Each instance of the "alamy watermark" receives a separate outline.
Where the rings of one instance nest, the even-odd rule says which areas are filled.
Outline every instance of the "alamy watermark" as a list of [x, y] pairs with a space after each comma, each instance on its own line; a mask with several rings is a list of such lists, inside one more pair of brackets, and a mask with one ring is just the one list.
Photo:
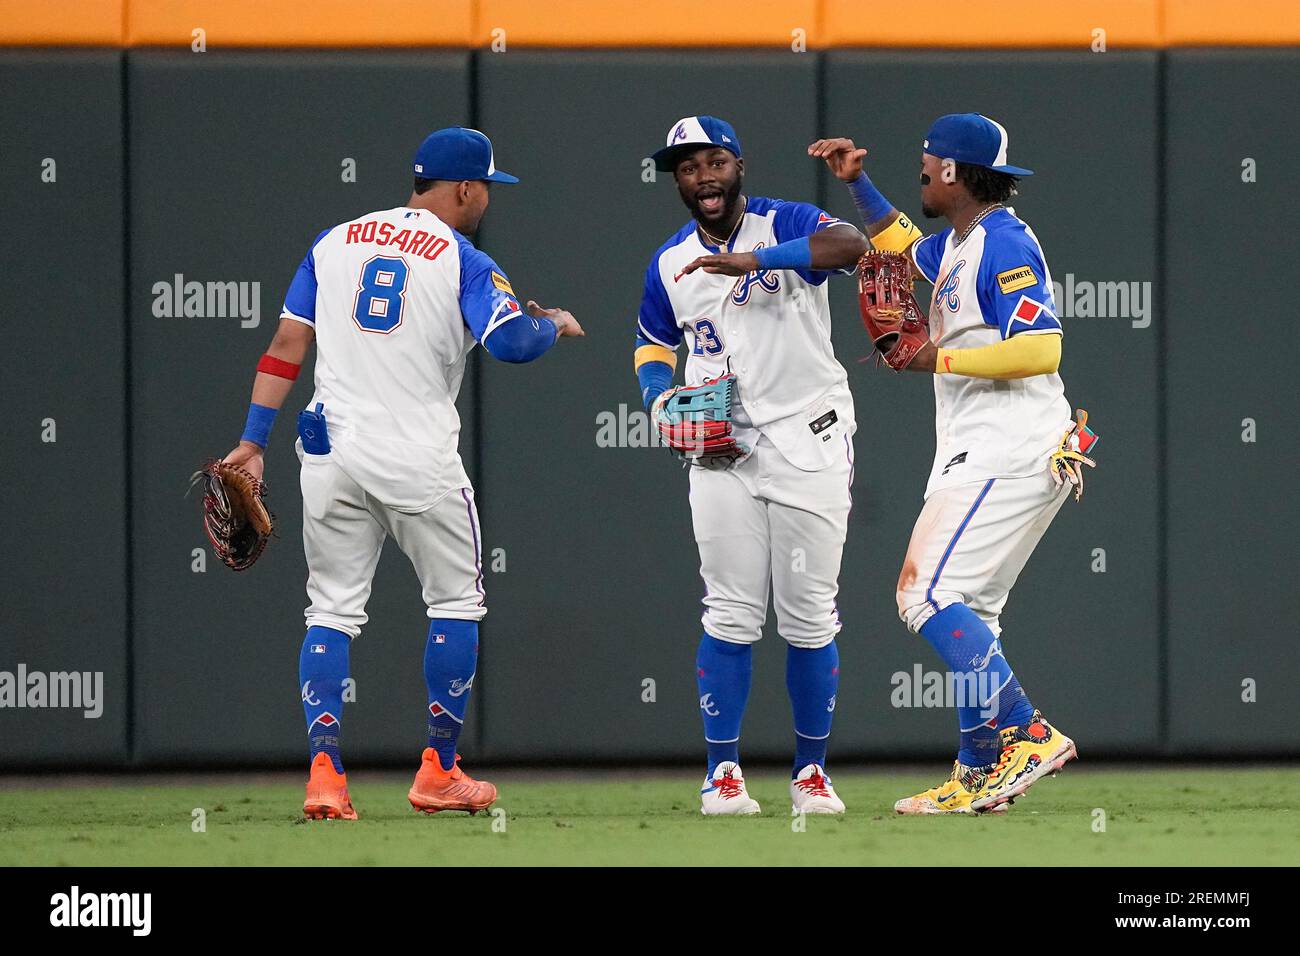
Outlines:
[[999, 675], [986, 670], [972, 671], [957, 674], [952, 672], [924, 671], [920, 663], [914, 665], [911, 672], [899, 671], [891, 675], [891, 705], [895, 708], [946, 708], [969, 707], [978, 709], [980, 716], [989, 719], [996, 718], [999, 709], [998, 692], [1001, 688], [993, 683]]
[[1152, 282], [1148, 281], [1105, 281], [1077, 280], [1073, 273], [1066, 273], [1064, 282], [1051, 282], [1058, 318], [1117, 318], [1130, 320], [1132, 328], [1147, 328], [1151, 325], [1153, 302]]
[[632, 409], [625, 403], [620, 403], [616, 411], [602, 410], [596, 416], [596, 446], [602, 448], [625, 448], [658, 447], [664, 444], [656, 426], [648, 413], [639, 409]]
[[261, 296], [260, 281], [187, 281], [182, 273], [175, 273], [171, 282], [159, 281], [154, 283], [151, 290], [154, 297], [152, 308], [153, 316], [160, 318], [239, 318], [242, 329], [259, 327], [261, 315]]
[[21, 708], [82, 709], [85, 719], [97, 719], [103, 714], [103, 672], [88, 672], [70, 671], [46, 672], [29, 670], [26, 664], [19, 663], [15, 672], [0, 670], [0, 708]]

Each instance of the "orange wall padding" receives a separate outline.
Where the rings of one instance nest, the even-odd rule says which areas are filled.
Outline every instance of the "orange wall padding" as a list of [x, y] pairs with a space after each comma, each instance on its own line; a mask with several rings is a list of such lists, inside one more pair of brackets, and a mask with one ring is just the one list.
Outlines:
[[467, 47], [478, 45], [472, 34], [475, 0], [124, 0], [127, 6], [126, 33], [128, 45], [190, 46], [192, 32], [197, 26], [205, 29], [208, 48], [297, 46], [310, 47], [433, 46]]
[[477, 0], [477, 34], [486, 39], [494, 28], [504, 28], [508, 44], [533, 46], [604, 47], [660, 46], [667, 47], [772, 46], [789, 48], [794, 40], [793, 30], [803, 29], [809, 48], [815, 44], [821, 0], [742, 0], [734, 4], [710, 4], [692, 0], [522, 0]]
[[122, 46], [124, 41], [124, 0], [0, 0], [0, 44], [19, 46], [68, 45]]
[[1295, 0], [1241, 0], [1237, 3], [1226, 0], [1164, 0], [1164, 39], [1169, 46], [1251, 46], [1294, 45], [1300, 43], [1300, 3]]
[[860, 0], [823, 0], [823, 40], [830, 46], [951, 47], [1060, 47], [1090, 50], [1094, 28], [1106, 30], [1106, 49], [1160, 46], [1160, 0], [959, 0], [941, 3], [925, 2], [864, 3]]
[[989, 0], [925, 3], [914, 0], [750, 0], [727, 7], [701, 5], [695, 0], [143, 0], [0, 0], [0, 46], [158, 46], [189, 48], [193, 29], [204, 28], [209, 49], [236, 47], [367, 47], [386, 46], [486, 48], [501, 29], [509, 47], [785, 47], [803, 38], [808, 47], [1037, 48], [1091, 49], [1094, 28], [1105, 29], [1108, 50], [1173, 46], [1267, 46], [1300, 44], [1300, 0]]

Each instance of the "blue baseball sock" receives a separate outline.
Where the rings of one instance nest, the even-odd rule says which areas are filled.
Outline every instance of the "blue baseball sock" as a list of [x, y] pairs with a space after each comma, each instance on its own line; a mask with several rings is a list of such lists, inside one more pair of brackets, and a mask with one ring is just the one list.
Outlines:
[[984, 766], [997, 762], [999, 750], [998, 728], [1027, 722], [1032, 716], [1033, 708], [1014, 675], [1001, 649], [1000, 641], [980, 618], [966, 605], [959, 603], [950, 605], [932, 616], [919, 631], [946, 662], [955, 680], [959, 705], [957, 709], [961, 740], [958, 760], [967, 766]]
[[309, 740], [310, 757], [313, 761], [321, 751], [329, 755], [337, 773], [344, 773], [339, 746], [343, 700], [343, 685], [349, 675], [349, 652], [351, 637], [343, 632], [329, 627], [313, 626], [307, 630], [300, 654], [300, 677], [302, 698]]
[[834, 640], [821, 648], [806, 648], [787, 645], [786, 681], [793, 712], [796, 743], [793, 777], [804, 767], [814, 763], [824, 767], [838, 684], [839, 656]]
[[478, 621], [433, 618], [430, 622], [424, 662], [424, 671], [429, 699], [428, 746], [436, 750], [443, 770], [449, 770], [454, 766], [457, 745], [476, 669], [478, 652]]
[[697, 655], [697, 676], [708, 754], [707, 776], [711, 776], [718, 764], [727, 761], [738, 762], [738, 744], [743, 716], [751, 684], [752, 668], [752, 645], [732, 643], [719, 640], [705, 632], [702, 636]]

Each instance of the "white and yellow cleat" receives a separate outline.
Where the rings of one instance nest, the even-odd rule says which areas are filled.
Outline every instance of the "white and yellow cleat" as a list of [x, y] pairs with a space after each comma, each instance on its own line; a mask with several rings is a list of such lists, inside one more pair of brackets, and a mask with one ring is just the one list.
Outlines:
[[837, 796], [830, 779], [819, 764], [808, 764], [791, 780], [790, 789], [792, 804], [792, 813], [823, 814], [843, 814], [846, 808], [844, 802]]
[[1049, 724], [1039, 711], [1035, 711], [1030, 722], [1023, 725], [1003, 728], [999, 732], [1003, 749], [998, 763], [986, 787], [972, 802], [972, 809], [978, 812], [1002, 809], [1045, 776], [1056, 774], [1069, 761], [1077, 758], [1077, 749], [1074, 741]]
[[742, 771], [738, 764], [732, 761], [725, 761], [717, 765], [710, 777], [706, 778], [701, 789], [702, 806], [701, 811], [704, 815], [756, 815], [760, 813], [760, 806], [747, 792]]
[[[976, 812], [971, 804], [985, 791], [992, 767], [970, 767], [954, 761], [953, 770], [948, 780], [938, 786], [909, 797], [898, 800], [894, 806], [895, 812], [905, 815], [966, 814]], [[997, 810], [1005, 810], [1005, 806], [999, 806]]]

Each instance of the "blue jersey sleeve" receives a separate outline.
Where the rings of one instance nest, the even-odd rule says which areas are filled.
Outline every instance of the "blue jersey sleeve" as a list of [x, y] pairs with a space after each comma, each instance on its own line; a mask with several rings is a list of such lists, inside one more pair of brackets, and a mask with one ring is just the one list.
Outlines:
[[842, 220], [832, 216], [815, 205], [801, 202], [785, 201], [777, 206], [773, 224], [776, 241], [779, 243], [811, 235], [830, 226], [842, 223]]
[[952, 231], [950, 227], [936, 234], [924, 236], [917, 240], [911, 247], [912, 257], [923, 277], [932, 284], [936, 281], [944, 249], [949, 235]]
[[295, 273], [285, 297], [281, 318], [288, 318], [314, 325], [317, 288], [318, 288], [315, 269], [315, 253], [317, 245], [332, 229], [326, 229], [319, 234], [314, 241], [311, 248]]
[[508, 279], [497, 264], [458, 233], [461, 269], [459, 302], [464, 322], [474, 336], [494, 358], [507, 362], [518, 363], [531, 361], [547, 351], [556, 341], [557, 329], [549, 319], [532, 317], [523, 313]]
[[[822, 230], [844, 222], [812, 204], [793, 201], [782, 201], [777, 205], [773, 224], [775, 241], [779, 243], [810, 236]], [[856, 264], [852, 267], [827, 271], [823, 270], [803, 269], [794, 270], [805, 280], [815, 285], [825, 281], [826, 277], [832, 273], [852, 275], [856, 268]]]
[[638, 334], [648, 342], [673, 349], [681, 343], [683, 335], [677, 323], [659, 272], [659, 258], [656, 254], [646, 271], [644, 289], [638, 316]]
[[1000, 229], [987, 235], [978, 278], [978, 296], [985, 323], [998, 328], [1003, 340], [1022, 333], [1059, 333], [1063, 329], [1055, 311], [1055, 305], [1044, 261], [1038, 244], [1023, 230]]

